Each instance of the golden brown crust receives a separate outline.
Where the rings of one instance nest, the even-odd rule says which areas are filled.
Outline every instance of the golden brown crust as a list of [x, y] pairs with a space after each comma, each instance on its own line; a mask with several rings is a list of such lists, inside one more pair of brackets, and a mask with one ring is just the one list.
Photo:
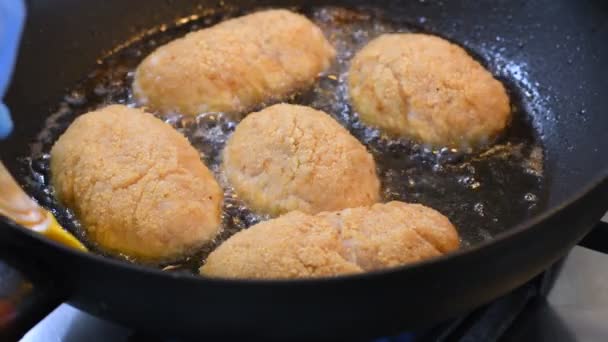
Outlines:
[[288, 104], [278, 104], [248, 115], [237, 127], [223, 151], [223, 166], [229, 182], [234, 186], [238, 195], [258, 211], [275, 215], [294, 210], [311, 213], [372, 204], [379, 200], [379, 181], [377, 177], [373, 158], [363, 145], [327, 114], [308, 107]]
[[353, 58], [349, 72], [349, 92], [352, 103], [364, 122], [382, 129], [391, 135], [404, 136], [437, 147], [445, 146], [459, 148], [481, 146], [490, 142], [505, 129], [510, 119], [510, 104], [504, 86], [460, 47], [438, 37], [422, 34], [385, 34], [371, 41]]
[[146, 261], [164, 261], [178, 258], [212, 239], [217, 233], [219, 228], [223, 193], [210, 171], [201, 161], [198, 153], [182, 135], [160, 120], [140, 110], [118, 105], [113, 105], [78, 117], [54, 145], [51, 152], [52, 183], [61, 202], [74, 210], [83, 224], [89, 238], [106, 251], [123, 254]]
[[260, 223], [231, 237], [210, 254], [200, 273], [207, 276], [230, 278], [293, 278], [331, 276], [375, 270], [406, 264], [438, 256], [459, 248], [459, 239], [457, 231], [447, 218], [435, 210], [421, 205], [398, 202], [391, 203], [342, 210], [337, 212], [326, 212], [313, 216], [297, 212], [292, 212], [278, 218]]
[[303, 16], [286, 10], [268, 10], [225, 21], [212, 27], [193, 32], [160, 47], [146, 58], [137, 69], [134, 84], [134, 93], [139, 100], [154, 109], [166, 112], [175, 111], [188, 116], [210, 111], [241, 112], [270, 99], [280, 99], [298, 90], [311, 86], [318, 74], [328, 68], [336, 52], [323, 35], [320, 29]]

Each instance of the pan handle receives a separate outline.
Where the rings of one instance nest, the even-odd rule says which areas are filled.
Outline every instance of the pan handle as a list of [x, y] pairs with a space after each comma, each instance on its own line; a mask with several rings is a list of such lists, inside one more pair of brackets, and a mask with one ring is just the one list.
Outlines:
[[608, 223], [601, 221], [596, 225], [591, 232], [584, 237], [579, 243], [580, 246], [585, 247], [592, 250], [606, 254], [608, 254]]
[[44, 272], [47, 268], [43, 265], [32, 261], [24, 256], [18, 257], [19, 253], [14, 250], [7, 250], [4, 246], [0, 251], [0, 341], [17, 341], [29, 330], [64, 301], [66, 297], [66, 291], [61, 291], [61, 287]]

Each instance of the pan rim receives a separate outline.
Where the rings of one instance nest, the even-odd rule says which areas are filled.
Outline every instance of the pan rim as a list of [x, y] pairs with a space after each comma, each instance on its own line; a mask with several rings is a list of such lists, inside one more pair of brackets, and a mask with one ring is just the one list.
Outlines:
[[[537, 226], [544, 221], [564, 210], [588, 194], [603, 183], [608, 181], [608, 167], [606, 167], [594, 178], [574, 194], [557, 204], [548, 208], [534, 216], [498, 234], [494, 238], [476, 244], [472, 246], [433, 258], [398, 266], [359, 273], [341, 275], [330, 277], [320, 277], [285, 279], [264, 279], [216, 278], [187, 273], [175, 273], [167, 272], [157, 268], [106, 257], [96, 253], [77, 250], [48, 239], [4, 217], [0, 217], [0, 223], [30, 237], [44, 244], [72, 257], [84, 258], [90, 261], [104, 263], [108, 266], [121, 268], [125, 271], [143, 273], [149, 276], [168, 278], [181, 281], [213, 284], [214, 285], [278, 286], [340, 283], [361, 280], [368, 280], [405, 272], [409, 270], [413, 271], [455, 259], [473, 255], [493, 246], [515, 238]], [[604, 207], [608, 211], [608, 202]]]

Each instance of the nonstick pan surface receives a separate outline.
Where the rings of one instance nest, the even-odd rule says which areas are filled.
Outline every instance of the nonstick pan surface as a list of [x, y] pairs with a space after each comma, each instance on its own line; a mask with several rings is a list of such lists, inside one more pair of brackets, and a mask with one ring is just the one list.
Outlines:
[[[606, 177], [608, 166], [602, 157], [608, 150], [603, 133], [608, 126], [608, 118], [602, 113], [608, 104], [602, 93], [608, 86], [608, 74], [601, 61], [607, 61], [608, 17], [605, 6], [595, 2], [430, 2], [332, 3], [349, 7], [365, 6], [377, 9], [392, 20], [438, 34], [461, 44], [483, 60], [499, 55], [501, 63], [492, 70], [510, 82], [526, 107], [544, 150], [545, 206], [525, 221], [496, 232], [491, 240], [480, 242], [453, 255], [407, 267], [370, 274], [330, 279], [294, 281], [229, 281], [202, 279], [182, 274], [169, 274], [91, 255], [76, 254], [7, 224], [2, 226], [0, 236], [14, 254], [27, 255], [31, 265], [26, 273], [38, 275], [41, 268], [54, 287], [49, 293], [56, 301], [68, 299], [77, 306], [93, 313], [138, 328], [179, 335], [248, 335], [279, 337], [332, 337], [384, 335], [437, 322], [486, 302], [528, 280], [562, 255], [586, 233], [606, 209]], [[131, 38], [151, 29], [187, 16], [237, 8], [241, 11], [260, 6], [294, 6], [297, 2], [231, 3], [170, 1], [82, 3], [77, 1], [33, 2], [29, 3], [29, 16], [17, 69], [7, 100], [16, 115], [16, 131], [9, 141], [2, 142], [2, 158], [25, 183], [27, 174], [18, 158], [29, 155], [29, 147], [62, 96], [92, 70], [97, 59]], [[25, 258], [13, 258], [12, 264], [20, 264]]]

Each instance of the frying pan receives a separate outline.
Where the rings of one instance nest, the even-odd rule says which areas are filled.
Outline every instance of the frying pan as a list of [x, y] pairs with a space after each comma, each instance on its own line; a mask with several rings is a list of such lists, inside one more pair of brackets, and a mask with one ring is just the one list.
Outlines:
[[[2, 335], [13, 340], [62, 301], [98, 316], [153, 333], [189, 337], [228, 337], [249, 336], [272, 339], [359, 338], [387, 335], [427, 326], [470, 310], [500, 296], [534, 277], [565, 254], [594, 227], [608, 207], [608, 93], [608, 7], [601, 1], [544, 0], [540, 1], [418, 1], [315, 1], [306, 3], [378, 7], [391, 19], [414, 23], [425, 17], [424, 28], [469, 46], [500, 45], [506, 56], [524, 62], [530, 81], [537, 82], [550, 111], [535, 116], [545, 149], [545, 170], [550, 188], [547, 208], [519, 225], [507, 228], [493, 239], [443, 257], [403, 267], [371, 273], [333, 278], [280, 281], [207, 279], [189, 275], [169, 273], [70, 250], [5, 221], [0, 221], [0, 298], [11, 295], [19, 310], [2, 324]], [[299, 5], [299, 1], [209, 1], [163, 0], [127, 1], [33, 0], [28, 3], [28, 17], [16, 71], [6, 100], [14, 115], [16, 130], [10, 139], [1, 143], [1, 157], [18, 179], [23, 173], [16, 159], [28, 155], [28, 145], [42, 127], [55, 102], [93, 66], [97, 58], [128, 39], [158, 25], [196, 13], [229, 5], [243, 7]]]

